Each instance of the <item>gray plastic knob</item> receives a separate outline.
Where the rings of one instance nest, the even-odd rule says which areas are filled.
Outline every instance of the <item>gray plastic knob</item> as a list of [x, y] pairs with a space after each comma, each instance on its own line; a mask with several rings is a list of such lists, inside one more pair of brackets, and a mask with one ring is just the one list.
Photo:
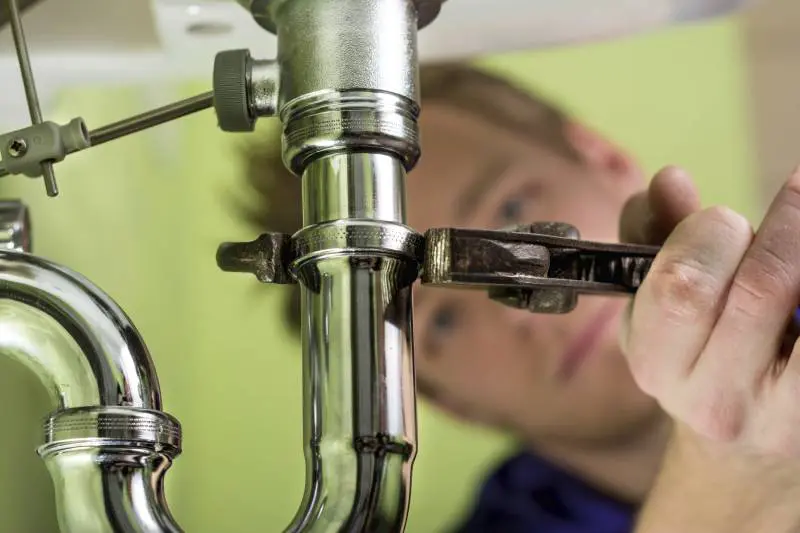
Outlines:
[[214, 66], [213, 81], [214, 96], [213, 101], [220, 129], [227, 132], [249, 132], [255, 129], [256, 118], [251, 111], [248, 87], [250, 77], [251, 57], [248, 49], [224, 51], [216, 55]]

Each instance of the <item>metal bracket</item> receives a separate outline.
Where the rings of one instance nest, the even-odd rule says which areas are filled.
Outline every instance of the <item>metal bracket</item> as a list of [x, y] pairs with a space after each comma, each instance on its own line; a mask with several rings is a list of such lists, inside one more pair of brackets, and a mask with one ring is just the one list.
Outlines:
[[224, 243], [218, 248], [217, 257], [217, 263], [222, 271], [252, 273], [263, 283], [288, 284], [297, 283], [289, 271], [289, 265], [292, 260], [292, 240], [291, 235], [279, 233], [269, 233], [260, 236], [256, 241], [237, 243]]
[[36, 124], [10, 133], [0, 134], [0, 172], [16, 175], [23, 175], [33, 178], [43, 176], [42, 163], [54, 163], [62, 161], [68, 154], [85, 149], [91, 145], [88, 132], [83, 119], [76, 118], [62, 127], [51, 121]]

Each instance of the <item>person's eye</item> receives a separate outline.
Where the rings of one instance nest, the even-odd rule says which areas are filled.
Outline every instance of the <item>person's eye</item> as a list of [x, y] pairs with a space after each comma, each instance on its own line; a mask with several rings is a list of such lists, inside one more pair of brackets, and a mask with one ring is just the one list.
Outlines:
[[460, 321], [459, 311], [454, 305], [442, 305], [436, 309], [431, 318], [431, 330], [432, 334], [441, 339], [453, 333], [458, 328]]
[[529, 222], [521, 220], [524, 215], [525, 209], [525, 203], [523, 198], [508, 198], [501, 204], [498, 214], [499, 222], [503, 225], [508, 225]]
[[462, 308], [448, 302], [448, 303], [438, 305], [434, 308], [426, 321], [420, 344], [423, 352], [430, 356], [436, 356], [442, 353], [446, 346], [453, 338], [457, 337], [464, 323], [464, 316]]
[[505, 198], [498, 207], [495, 216], [497, 225], [501, 227], [508, 227], [523, 224], [528, 224], [535, 221], [530, 219], [531, 214], [541, 195], [541, 183], [532, 181]]

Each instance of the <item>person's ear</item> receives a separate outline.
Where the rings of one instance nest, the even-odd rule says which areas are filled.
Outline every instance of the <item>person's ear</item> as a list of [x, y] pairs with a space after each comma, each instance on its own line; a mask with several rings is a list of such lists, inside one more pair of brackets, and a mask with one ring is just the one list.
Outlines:
[[568, 121], [565, 127], [564, 135], [573, 149], [580, 157], [583, 162], [593, 168], [606, 171], [616, 175], [629, 175], [637, 171], [637, 166], [633, 159], [622, 149], [598, 133], [583, 125], [573, 121]]

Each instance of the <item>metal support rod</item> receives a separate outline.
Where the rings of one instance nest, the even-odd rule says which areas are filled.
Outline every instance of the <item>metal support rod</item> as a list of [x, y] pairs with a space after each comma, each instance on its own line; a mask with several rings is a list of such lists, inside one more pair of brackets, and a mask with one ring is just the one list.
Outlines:
[[[26, 39], [23, 30], [19, 8], [16, 0], [8, 0], [11, 27], [27, 102], [31, 118], [32, 124], [40, 124], [43, 120], [27, 47]], [[58, 190], [53, 169], [52, 162], [44, 161], [41, 166], [46, 189], [48, 196], [53, 197], [58, 196]]]
[[209, 91], [205, 93], [140, 114], [133, 117], [116, 122], [90, 132], [89, 135], [92, 147], [97, 146], [113, 140], [157, 126], [212, 107], [213, 103], [213, 92]]
[[[140, 114], [108, 125], [89, 132], [89, 137], [92, 147], [101, 145], [119, 138], [163, 124], [212, 107], [213, 103], [213, 92], [209, 91], [205, 93]], [[0, 178], [9, 175], [8, 171], [0, 162]]]

